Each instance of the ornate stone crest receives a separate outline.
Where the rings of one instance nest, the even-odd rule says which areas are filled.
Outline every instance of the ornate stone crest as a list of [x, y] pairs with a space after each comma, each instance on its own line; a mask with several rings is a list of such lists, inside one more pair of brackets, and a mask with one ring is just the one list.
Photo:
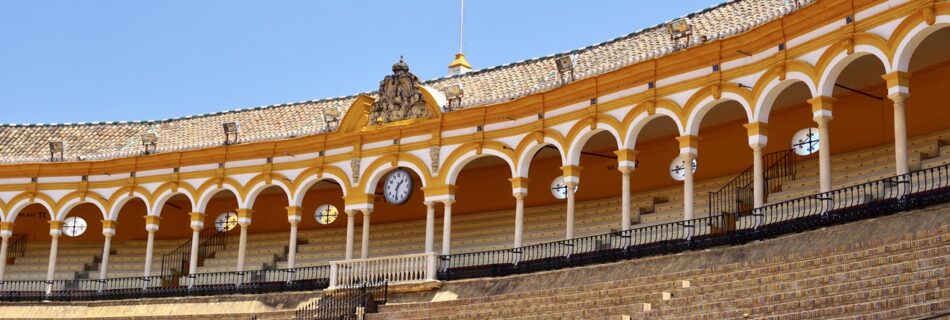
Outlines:
[[430, 113], [427, 108], [422, 94], [417, 86], [419, 81], [417, 77], [410, 72], [407, 64], [401, 59], [392, 68], [393, 74], [387, 76], [380, 82], [379, 97], [373, 105], [369, 118], [369, 125], [378, 125], [402, 120], [429, 117]]

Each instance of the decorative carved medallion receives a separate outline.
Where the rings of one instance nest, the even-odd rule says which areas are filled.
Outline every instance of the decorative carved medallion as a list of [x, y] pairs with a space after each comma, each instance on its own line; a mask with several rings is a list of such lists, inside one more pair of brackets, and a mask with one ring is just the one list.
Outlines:
[[380, 82], [379, 97], [373, 105], [369, 118], [369, 125], [378, 125], [402, 120], [429, 117], [430, 113], [426, 106], [423, 96], [417, 86], [419, 81], [417, 77], [410, 72], [407, 64], [401, 59], [392, 68], [393, 74], [387, 76]]
[[350, 164], [352, 173], [352, 182], [354, 185], [359, 183], [360, 175], [360, 170], [361, 158], [354, 158], [350, 160]]
[[431, 171], [433, 175], [438, 174], [439, 169], [440, 165], [440, 148], [438, 147], [431, 147], [429, 150], [430, 159], [431, 165]]

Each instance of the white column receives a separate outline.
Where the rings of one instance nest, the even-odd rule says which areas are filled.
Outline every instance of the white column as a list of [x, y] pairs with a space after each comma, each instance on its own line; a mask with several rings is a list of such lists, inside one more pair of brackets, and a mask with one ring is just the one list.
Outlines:
[[832, 185], [830, 147], [830, 136], [828, 127], [832, 116], [828, 116], [818, 116], [813, 119], [817, 122], [819, 129], [819, 158], [820, 192], [824, 193], [832, 190]]
[[632, 224], [631, 211], [631, 198], [630, 175], [633, 169], [629, 167], [618, 167], [618, 169], [622, 175], [622, 190], [621, 199], [622, 203], [621, 210], [621, 230], [629, 230]]
[[46, 290], [46, 294], [49, 295], [52, 291], [52, 281], [54, 280], [58, 247], [58, 239], [62, 233], [61, 228], [63, 222], [58, 220], [49, 220], [50, 228], [49, 232], [51, 237], [51, 243], [48, 264], [47, 275], [46, 279], [47, 283]]
[[694, 208], [695, 204], [694, 197], [694, 183], [692, 165], [694, 154], [689, 152], [686, 152], [681, 154], [685, 164], [684, 169], [684, 220], [689, 220], [694, 219]]
[[905, 102], [907, 97], [907, 93], [896, 93], [888, 96], [894, 102], [893, 106], [894, 110], [894, 123], [895, 145], [896, 167], [896, 174], [900, 176], [909, 172], [907, 142], [906, 118], [905, 111]]
[[287, 268], [291, 269], [295, 268], [295, 262], [297, 250], [298, 232], [299, 217], [298, 215], [298, 219], [290, 221], [290, 234], [288, 254], [288, 261]]
[[[152, 274], [152, 265], [154, 245], [154, 239], [157, 228], [153, 229], [147, 227], [148, 236], [147, 239], [147, 244], [145, 258], [144, 277], [150, 277]], [[146, 282], [145, 286], [147, 287], [148, 285]]]
[[762, 150], [763, 146], [758, 144], [751, 145], [753, 152], [753, 207], [758, 208], [764, 205], [764, 191], [765, 186], [764, 175], [764, 168], [762, 156]]
[[359, 211], [357, 210], [346, 210], [347, 216], [347, 230], [346, 234], [345, 255], [345, 260], [351, 260], [353, 257], [354, 237], [355, 229], [355, 217]]
[[370, 217], [373, 209], [362, 209], [363, 223], [361, 242], [361, 259], [365, 259], [369, 257], [370, 233]]
[[455, 200], [442, 200], [444, 207], [443, 231], [442, 242], [442, 255], [449, 255], [451, 252], [451, 224], [452, 208], [452, 204]]
[[[148, 233], [145, 262], [144, 275], [148, 280], [152, 275], [152, 268], [155, 234], [159, 228], [160, 217], [146, 214], [145, 218], [146, 222], [146, 230]], [[143, 281], [143, 289], [150, 287], [148, 281]], [[154, 285], [160, 285], [158, 282]]]
[[[112, 238], [115, 234], [115, 228], [106, 228], [104, 225], [103, 234], [105, 239], [104, 240], [103, 252], [102, 259], [100, 265], [99, 280], [104, 280], [107, 278], [108, 266], [109, 259], [111, 251], [111, 242]], [[103, 283], [100, 283], [99, 289], [100, 291], [104, 289]], [[105, 225], [107, 221], [103, 221]]]
[[0, 238], [2, 238], [2, 241], [0, 241], [0, 282], [4, 281], [5, 270], [8, 254], [8, 248], [10, 239], [12, 236], [13, 223], [9, 222], [0, 222]]
[[189, 288], [194, 286], [195, 279], [194, 277], [197, 273], [198, 261], [199, 257], [198, 256], [200, 248], [200, 233], [204, 225], [198, 225], [192, 224], [191, 229], [192, 227], [191, 249], [189, 259], [189, 280], [188, 284]]
[[239, 243], [239, 247], [236, 270], [238, 272], [243, 272], [245, 267], [246, 249], [247, 251], [247, 237], [248, 233], [247, 229], [250, 223], [239, 223], [240, 229]]
[[575, 223], [575, 188], [577, 185], [577, 183], [572, 181], [565, 181], [566, 187], [567, 187], [566, 194], [567, 206], [566, 221], [566, 239], [574, 239]]
[[189, 288], [193, 287], [195, 282], [195, 274], [199, 273], [197, 269], [199, 257], [198, 256], [200, 248], [200, 234], [204, 226], [205, 215], [200, 212], [190, 212], [190, 226], [193, 232], [192, 233], [191, 246], [189, 258], [189, 280], [188, 284]]
[[832, 97], [824, 96], [818, 96], [807, 101], [812, 105], [813, 119], [817, 124], [819, 129], [819, 169], [820, 193], [831, 191], [832, 186], [831, 165], [830, 135], [829, 132], [829, 123], [832, 119], [832, 109], [836, 99]]
[[514, 192], [513, 195], [516, 199], [514, 241], [513, 248], [519, 248], [523, 246], [523, 239], [524, 217], [524, 198], [526, 197], [526, 193], [522, 192]]
[[435, 217], [435, 210], [436, 202], [432, 201], [425, 201], [426, 209], [426, 221], [425, 246], [424, 253], [433, 252], [434, 248]]

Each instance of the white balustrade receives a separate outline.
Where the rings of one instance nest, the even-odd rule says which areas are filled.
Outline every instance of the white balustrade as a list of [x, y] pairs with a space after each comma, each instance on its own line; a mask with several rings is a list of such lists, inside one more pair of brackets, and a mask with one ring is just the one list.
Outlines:
[[436, 281], [436, 271], [438, 259], [437, 252], [392, 256], [363, 259], [355, 259], [330, 262], [330, 289], [353, 287], [369, 282], [374, 282], [386, 280], [389, 285], [420, 283]]

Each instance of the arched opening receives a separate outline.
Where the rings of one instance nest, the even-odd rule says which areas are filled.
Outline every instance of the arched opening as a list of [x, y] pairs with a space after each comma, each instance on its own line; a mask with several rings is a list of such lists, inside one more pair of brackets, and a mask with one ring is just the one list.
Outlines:
[[288, 196], [284, 189], [276, 185], [270, 185], [263, 189], [256, 197], [252, 207], [254, 212], [252, 222], [248, 230], [249, 233], [254, 233], [283, 232], [289, 229], [289, 223], [287, 219], [287, 214], [286, 207], [289, 206]]
[[[514, 223], [514, 209], [515, 200], [512, 196], [511, 169], [508, 162], [495, 155], [484, 155], [467, 162], [460, 170], [455, 182], [456, 188], [455, 197], [456, 201], [452, 205], [453, 216], [452, 227], [452, 253], [461, 253], [477, 251], [485, 245], [476, 243], [479, 238], [495, 237], [498, 242], [491, 245], [510, 246], [511, 228]], [[443, 215], [437, 215], [434, 242], [434, 251], [441, 251], [441, 237], [443, 225]], [[424, 238], [420, 238], [414, 243], [424, 243]], [[496, 201], [485, 201], [489, 199]]]
[[[340, 260], [344, 258], [345, 234], [347, 215], [344, 211], [345, 206], [342, 187], [335, 180], [323, 179], [314, 183], [306, 190], [301, 203], [301, 220], [298, 225], [298, 242], [295, 266], [301, 267], [325, 265], [334, 260]], [[283, 269], [288, 267], [288, 261], [277, 261], [277, 268]], [[323, 219], [318, 221], [318, 215]], [[285, 218], [283, 223], [287, 223]]]
[[[912, 142], [916, 136], [932, 133], [939, 133], [940, 139], [948, 140], [950, 134], [942, 133], [948, 129], [946, 119], [950, 119], [950, 107], [947, 107], [947, 92], [950, 92], [950, 84], [947, 80], [950, 76], [950, 27], [944, 27], [927, 35], [914, 50], [911, 56], [909, 64], [909, 70], [912, 74], [909, 86], [909, 96], [906, 103], [907, 135]], [[942, 154], [924, 154], [926, 159], [922, 159], [921, 169], [928, 168], [950, 163], [950, 157], [946, 157]]]
[[[239, 239], [238, 235], [241, 227], [237, 225], [237, 211], [239, 204], [237, 197], [231, 190], [222, 189], [215, 192], [208, 200], [205, 211], [204, 230], [200, 239], [199, 251], [204, 253], [205, 259], [199, 259], [198, 273], [214, 272], [222, 272], [235, 270], [239, 249]], [[255, 270], [263, 267], [263, 263], [251, 262], [246, 259], [246, 270]], [[179, 238], [190, 238], [191, 232], [190, 228], [182, 228], [188, 236]], [[224, 237], [221, 241], [209, 241], [213, 236]], [[182, 274], [188, 273], [182, 266]], [[252, 215], [252, 226], [255, 220]], [[175, 262], [175, 266], [180, 265]], [[184, 225], [190, 226], [190, 223]]]
[[[376, 224], [389, 223], [410, 220], [424, 219], [426, 208], [424, 202], [425, 195], [422, 191], [423, 182], [419, 174], [410, 168], [398, 167], [388, 170], [382, 174], [373, 189], [376, 196], [373, 206], [372, 221]], [[401, 177], [396, 177], [395, 172], [405, 173], [408, 177], [408, 182], [402, 182]], [[387, 200], [386, 191], [395, 192], [389, 196], [396, 198]], [[387, 186], [392, 180], [391, 185]]]
[[676, 180], [671, 176], [670, 165], [679, 155], [679, 145], [675, 138], [680, 135], [680, 131], [675, 121], [668, 116], [656, 115], [646, 121], [638, 131], [632, 137], [637, 154], [637, 162], [638, 166], [631, 175], [631, 210], [638, 212], [640, 217], [639, 221], [633, 221], [635, 228], [637, 224], [653, 224], [682, 219], [682, 199], [683, 189], [682, 182]]
[[[601, 234], [614, 230], [619, 230], [621, 226], [620, 212], [621, 204], [619, 200], [621, 196], [621, 173], [617, 170], [618, 158], [615, 152], [619, 143], [612, 133], [605, 131], [601, 131], [592, 135], [580, 148], [578, 165], [583, 168], [580, 174], [580, 182], [576, 191], [576, 201], [585, 203], [585, 205], [577, 207], [575, 214], [575, 232], [578, 237]], [[610, 217], [605, 219], [605, 215]]]
[[7, 261], [0, 261], [0, 263], [7, 263], [4, 280], [45, 280], [46, 270], [43, 266], [47, 261], [50, 242], [49, 229], [50, 213], [46, 206], [39, 203], [33, 203], [25, 206], [17, 212], [9, 212], [8, 214], [16, 214], [13, 227], [13, 235], [10, 239], [7, 250]]

